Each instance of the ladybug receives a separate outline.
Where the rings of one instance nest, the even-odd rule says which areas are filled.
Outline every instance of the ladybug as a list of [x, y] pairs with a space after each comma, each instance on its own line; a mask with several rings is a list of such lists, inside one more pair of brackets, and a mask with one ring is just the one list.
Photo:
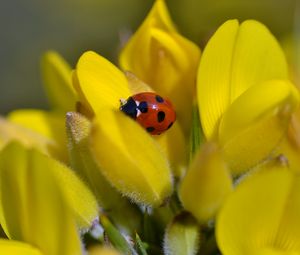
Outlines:
[[152, 135], [158, 135], [167, 130], [171, 127], [176, 119], [176, 114], [171, 103], [168, 99], [165, 99], [157, 94], [152, 92], [142, 92], [129, 97], [127, 100], [120, 100], [121, 102], [120, 110], [130, 117], [138, 122], [142, 126]]

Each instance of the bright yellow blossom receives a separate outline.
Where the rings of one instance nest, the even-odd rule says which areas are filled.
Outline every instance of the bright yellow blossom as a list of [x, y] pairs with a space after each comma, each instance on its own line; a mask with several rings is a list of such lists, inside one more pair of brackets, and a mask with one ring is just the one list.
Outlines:
[[179, 188], [179, 197], [185, 209], [191, 212], [200, 223], [204, 223], [211, 219], [213, 219], [226, 198], [231, 192], [233, 188], [231, 176], [228, 168], [222, 157], [222, 154], [216, 145], [208, 143], [203, 146], [195, 156], [189, 168], [185, 177], [183, 178]]
[[78, 92], [81, 103], [84, 109], [91, 109], [94, 115], [93, 126], [91, 136], [91, 146], [96, 159], [103, 174], [112, 185], [125, 195], [136, 202], [153, 205], [161, 205], [164, 201], [172, 192], [172, 176], [167, 159], [154, 139], [138, 124], [133, 120], [124, 115], [119, 109], [120, 105], [120, 99], [127, 99], [131, 94], [129, 88], [128, 82], [125, 75], [107, 60], [93, 52], [86, 52], [80, 58], [76, 68], [77, 82], [75, 86]]
[[300, 210], [300, 180], [299, 176], [295, 174], [283, 167], [272, 166], [254, 174], [243, 181], [229, 197], [218, 215], [216, 225], [216, 231], [217, 241], [222, 254], [238, 255], [243, 254], [247, 255], [290, 254], [300, 254], [300, 222], [299, 218]]
[[291, 116], [299, 102], [299, 94], [294, 86], [288, 79], [287, 65], [282, 51], [276, 40], [264, 25], [254, 20], [248, 20], [239, 25], [235, 19], [226, 22], [220, 27], [207, 44], [202, 56], [198, 72], [197, 89], [199, 108], [202, 127], [207, 139], [219, 141], [223, 149], [224, 155], [233, 173], [239, 173], [251, 167], [267, 157], [278, 144], [287, 128]]
[[131, 72], [147, 84], [156, 92], [162, 96], [170, 99], [176, 111], [177, 119], [171, 130], [155, 138], [160, 144], [164, 151], [167, 155], [170, 163], [173, 167], [175, 176], [179, 178], [183, 176], [185, 172], [188, 156], [187, 154], [188, 150], [187, 139], [183, 139], [190, 133], [192, 109], [192, 105], [195, 93], [196, 79], [196, 74], [200, 56], [200, 50], [197, 45], [180, 35], [175, 26], [170, 16], [164, 0], [156, 0], [152, 8], [142, 24], [126, 44], [120, 55], [119, 62], [122, 69]]
[[[43, 191], [33, 186], [32, 182], [39, 182], [39, 178], [45, 178], [43, 172], [47, 177], [50, 173], [55, 180], [56, 184], [65, 198], [64, 203], [68, 204], [69, 210], [73, 212], [73, 217], [81, 228], [89, 228], [98, 215], [98, 207], [95, 199], [89, 190], [74, 174], [70, 169], [51, 158], [44, 155], [35, 149], [27, 149], [17, 143], [10, 143], [1, 151], [0, 158], [0, 172], [1, 176], [0, 181], [1, 185], [0, 200], [3, 206], [7, 207], [12, 206], [4, 215], [0, 214], [2, 226], [9, 237], [18, 236], [24, 233], [13, 234], [15, 230], [10, 228], [6, 222], [11, 224], [21, 225], [30, 229], [31, 225], [31, 220], [34, 221], [34, 212], [31, 212], [33, 219], [29, 218], [27, 214], [23, 214], [23, 211], [30, 210], [34, 210], [34, 201], [30, 201], [30, 196], [35, 193], [39, 193], [43, 198]], [[12, 192], [11, 188], [21, 193], [16, 193], [16, 200], [12, 200]], [[21, 210], [13, 210], [19, 202]], [[34, 174], [41, 174], [42, 176], [35, 177]], [[29, 196], [25, 199], [23, 196]], [[18, 224], [18, 219], [21, 223]], [[27, 236], [30, 233], [25, 233]], [[31, 178], [38, 178], [36, 179], [29, 179]]]
[[195, 94], [195, 81], [197, 68], [200, 56], [200, 50], [195, 44], [188, 40], [178, 33], [170, 17], [164, 0], [156, 0], [151, 10], [142, 24], [126, 45], [120, 56], [120, 64], [123, 69], [133, 72], [137, 77], [145, 82], [157, 92], [163, 96], [169, 97], [175, 106], [179, 123], [184, 129], [188, 134], [191, 123], [191, 111], [194, 92]]
[[[28, 150], [16, 143], [12, 143], [3, 149], [0, 155], [0, 222], [7, 236], [12, 239], [28, 243], [40, 250], [42, 254], [46, 255], [75, 254], [81, 254], [81, 246], [75, 222], [75, 215], [70, 206], [69, 195], [63, 190], [64, 186], [62, 186], [58, 180], [58, 174], [53, 171], [55, 167], [60, 171], [57, 166], [37, 151], [33, 150]], [[18, 246], [14, 243], [6, 243], [6, 246]], [[76, 191], [76, 196], [80, 193]], [[2, 253], [0, 243], [0, 253]]]

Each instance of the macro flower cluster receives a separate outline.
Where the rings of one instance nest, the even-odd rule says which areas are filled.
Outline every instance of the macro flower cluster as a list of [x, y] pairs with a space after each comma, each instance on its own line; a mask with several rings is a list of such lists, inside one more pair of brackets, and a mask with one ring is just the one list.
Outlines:
[[[94, 51], [84, 52], [73, 69], [54, 51], [45, 52], [41, 64], [42, 75], [51, 107], [50, 111], [35, 109], [20, 109], [0, 118], [0, 223], [2, 230], [0, 241], [0, 254], [20, 255], [116, 255], [120, 254], [211, 255], [257, 255], [300, 254], [300, 133], [299, 92], [290, 74], [283, 50], [268, 28], [258, 21], [248, 20], [240, 23], [236, 20], [228, 20], [215, 31], [202, 51], [197, 45], [180, 34], [173, 23], [164, 0], [156, 0], [149, 14], [121, 51], [118, 67]], [[141, 92], [154, 92], [172, 102], [178, 119], [170, 129], [158, 136], [152, 136], [137, 122], [120, 111], [120, 101]]]

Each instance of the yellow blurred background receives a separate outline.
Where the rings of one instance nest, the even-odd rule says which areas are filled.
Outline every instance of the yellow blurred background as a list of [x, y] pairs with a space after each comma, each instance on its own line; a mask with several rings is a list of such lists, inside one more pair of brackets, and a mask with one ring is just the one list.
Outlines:
[[[43, 90], [39, 67], [40, 57], [47, 49], [54, 49], [64, 56], [73, 67], [80, 55], [87, 50], [93, 50], [115, 62], [122, 43], [139, 25], [151, 7], [153, 0], [46, 0], [0, 0], [0, 113], [4, 114], [13, 109], [34, 107], [47, 109], [46, 97]], [[299, 46], [297, 55], [294, 50], [298, 45], [294, 42], [299, 42], [300, 16], [300, 0], [166, 0], [174, 21], [177, 25], [180, 32], [203, 47], [208, 39], [218, 26], [228, 19], [237, 18], [241, 21], [249, 18], [256, 19], [266, 24], [277, 37], [288, 45], [290, 60], [299, 61]], [[298, 40], [294, 40], [294, 36], [298, 36]]]

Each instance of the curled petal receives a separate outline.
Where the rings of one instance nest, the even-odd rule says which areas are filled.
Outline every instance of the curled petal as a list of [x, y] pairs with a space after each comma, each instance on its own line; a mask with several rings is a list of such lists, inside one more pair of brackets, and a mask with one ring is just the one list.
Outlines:
[[70, 66], [66, 62], [57, 52], [53, 51], [49, 51], [44, 54], [42, 59], [41, 66], [44, 83], [49, 100], [53, 109], [58, 111], [63, 112], [69, 111], [74, 109], [77, 95], [72, 85], [71, 70]]
[[231, 103], [250, 87], [261, 82], [273, 79], [288, 79], [287, 65], [283, 52], [275, 38], [263, 24], [253, 20], [248, 20], [239, 25], [237, 20], [229, 20], [220, 27], [209, 41], [202, 55], [198, 71], [197, 86], [197, 92], [201, 122], [203, 127], [203, 131], [208, 139], [214, 138], [217, 134], [218, 127], [220, 119]]
[[170, 194], [172, 190], [172, 178], [169, 166], [166, 159], [155, 141], [147, 134], [145, 130], [132, 120], [119, 111], [103, 111], [97, 113], [97, 115], [91, 137], [91, 144], [96, 159], [104, 176], [108, 179], [110, 183], [122, 193], [134, 201], [140, 203], [156, 206], [161, 205]]
[[77, 82], [74, 83], [76, 89], [79, 95], [80, 102], [84, 105], [84, 107], [91, 110], [95, 113], [104, 108], [118, 109], [120, 105], [120, 99], [126, 99], [131, 95], [128, 87], [128, 83], [124, 74], [111, 63], [107, 60], [94, 52], [90, 51], [83, 54], [78, 61], [76, 69], [76, 74]]
[[164, 0], [157, 0], [154, 4], [150, 12], [141, 26], [128, 42], [120, 56], [120, 64], [123, 69], [133, 72], [135, 75], [148, 84], [157, 92], [163, 96], [170, 98], [173, 103], [176, 107], [179, 122], [184, 127], [186, 132], [190, 128], [191, 114], [191, 99], [194, 93], [196, 72], [200, 55], [200, 51], [197, 46], [179, 34], [173, 25], [166, 6]]
[[195, 156], [194, 159], [181, 183], [179, 190], [179, 196], [184, 208], [192, 213], [198, 221], [202, 223], [214, 218], [214, 217], [223, 203], [225, 199], [232, 190], [232, 180], [228, 169], [223, 159], [219, 149], [213, 144], [205, 144], [202, 148]]
[[234, 173], [239, 173], [253, 166], [270, 155], [279, 142], [287, 129], [291, 115], [295, 110], [299, 103], [299, 94], [296, 88], [289, 81], [283, 80], [275, 80], [264, 82], [249, 89], [236, 100], [228, 109], [225, 113], [221, 121], [219, 131], [219, 140], [223, 147], [225, 159]]

